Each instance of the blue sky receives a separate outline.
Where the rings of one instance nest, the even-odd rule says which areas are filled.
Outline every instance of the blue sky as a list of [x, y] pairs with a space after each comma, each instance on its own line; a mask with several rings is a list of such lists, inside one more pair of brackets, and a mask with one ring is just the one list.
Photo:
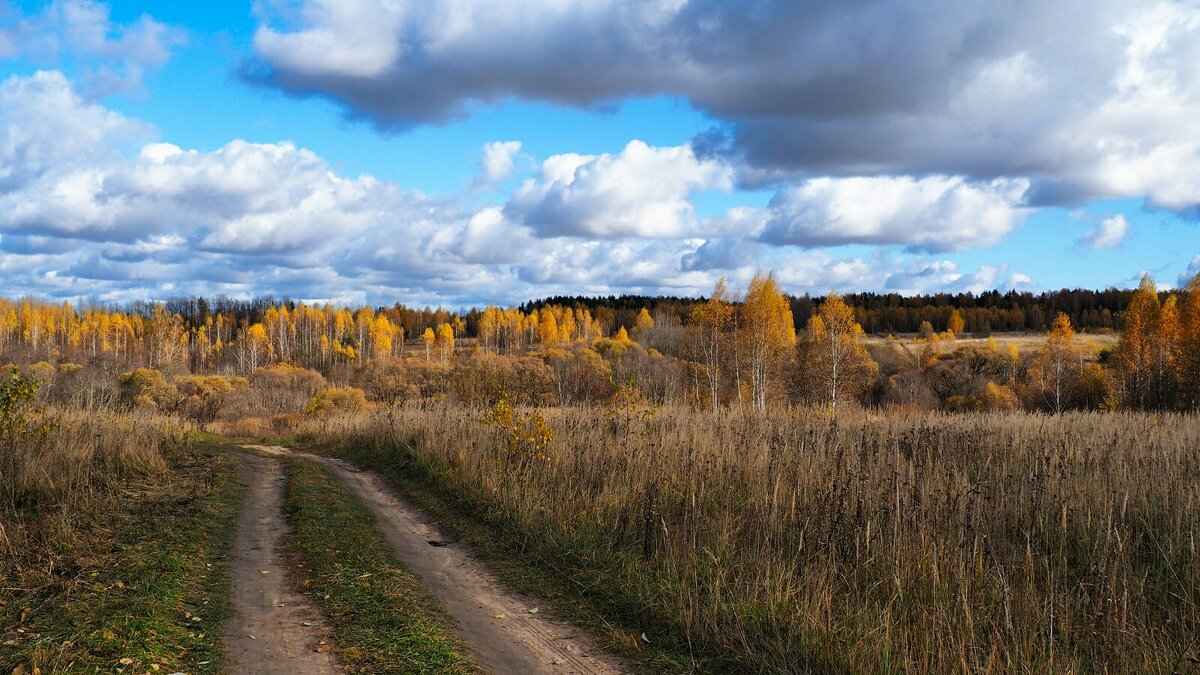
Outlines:
[[[5, 294], [125, 300], [197, 293], [467, 306], [565, 293], [703, 293], [722, 275], [740, 286], [758, 269], [773, 269], [791, 293], [864, 290], [907, 292], [1133, 286], [1144, 271], [1168, 287], [1200, 269], [1200, 8], [1194, 2], [1102, 1], [1084, 18], [1068, 2], [1014, 3], [866, 0], [832, 9], [815, 2], [684, 0], [537, 2], [326, 0], [186, 3], [0, 2], [0, 278]], [[1079, 39], [1062, 45], [1064, 29]]]

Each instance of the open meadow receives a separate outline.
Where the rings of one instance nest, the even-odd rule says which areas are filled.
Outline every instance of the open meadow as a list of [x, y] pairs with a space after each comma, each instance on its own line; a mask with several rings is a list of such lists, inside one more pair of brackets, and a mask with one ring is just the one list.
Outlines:
[[680, 660], [670, 666], [734, 672], [972, 672], [1055, 671], [1174, 672], [1194, 666], [1200, 622], [1200, 454], [1200, 423], [1193, 416], [1078, 413], [1057, 417], [1021, 413], [893, 416], [865, 413], [831, 419], [812, 412], [724, 415], [718, 420], [684, 409], [596, 411], [578, 408], [522, 411], [525, 426], [541, 420], [556, 433], [550, 444], [520, 437], [528, 427], [499, 428], [474, 409], [411, 407], [380, 413], [333, 417], [303, 433], [306, 441], [423, 486], [472, 514], [506, 541], [508, 554], [530, 558], [574, 582], [571, 598], [612, 609], [613, 637], [636, 649], [641, 632]]
[[[1200, 299], [1194, 288], [1160, 295], [1148, 279], [1133, 295], [1117, 336], [1077, 334], [1064, 312], [1043, 332], [968, 338], [957, 309], [936, 330], [879, 339], [866, 336], [843, 298], [829, 295], [799, 327], [773, 277], [760, 274], [736, 302], [719, 287], [681, 316], [661, 307], [611, 316], [584, 307], [490, 308], [463, 317], [427, 310], [275, 306], [191, 318], [156, 307], [146, 314], [76, 314], [43, 305], [44, 324], [1, 334], [14, 361], [2, 382], [0, 564], [13, 583], [0, 591], [5, 668], [81, 672], [113, 665], [217, 672], [258, 670], [274, 663], [321, 672], [549, 672], [567, 662], [581, 672], [1180, 672], [1200, 666], [1200, 419], [1195, 415], [1200, 357]], [[265, 594], [287, 598], [277, 609], [250, 601]]]
[[1142, 675], [1200, 675], [1200, 0], [852, 0], [235, 0], [231, 2], [0, 0], [0, 675]]

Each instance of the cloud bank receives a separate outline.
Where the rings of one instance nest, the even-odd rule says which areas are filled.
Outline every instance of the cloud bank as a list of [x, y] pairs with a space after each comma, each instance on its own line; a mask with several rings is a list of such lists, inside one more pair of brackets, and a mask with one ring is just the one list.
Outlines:
[[145, 74], [166, 64], [174, 50], [187, 42], [187, 35], [182, 29], [164, 24], [145, 14], [131, 24], [120, 24], [112, 21], [108, 4], [89, 0], [54, 0], [36, 13], [25, 15], [14, 12], [6, 17], [0, 5], [0, 59], [21, 56], [39, 64], [59, 67], [66, 62], [80, 61], [84, 93], [93, 97], [140, 89]]
[[[248, 295], [258, 293], [350, 301], [436, 303], [459, 306], [566, 293], [704, 293], [720, 275], [742, 284], [760, 267], [773, 267], [792, 292], [888, 288], [910, 291], [935, 288], [974, 288], [979, 274], [921, 254], [846, 257], [765, 243], [772, 226], [809, 208], [837, 212], [846, 189], [819, 185], [768, 208], [735, 208], [720, 219], [697, 218], [690, 201], [696, 192], [730, 190], [733, 170], [723, 161], [698, 157], [690, 146], [655, 147], [636, 140], [614, 154], [551, 156], [500, 203], [477, 202], [471, 193], [435, 198], [374, 177], [340, 175], [325, 158], [290, 142], [254, 143], [236, 139], [212, 151], [185, 149], [160, 139], [153, 128], [83, 97], [60, 72], [45, 71], [0, 82], [0, 273], [8, 294], [31, 293], [119, 300], [189, 293]], [[899, 188], [922, 195], [916, 210], [936, 212], [978, 202], [1007, 215], [1017, 197], [1005, 187], [940, 178]], [[483, 149], [484, 165], [497, 180], [512, 170], [505, 164], [520, 148], [503, 142]], [[866, 229], [854, 237], [880, 236], [900, 241], [885, 222], [893, 216], [851, 213]], [[935, 236], [926, 233], [906, 240], [914, 251], [951, 250], [957, 240]], [[809, 222], [796, 216], [785, 233], [794, 238], [805, 237]], [[1002, 286], [1016, 276], [997, 274], [986, 279]], [[996, 231], [1010, 226], [998, 216]]]
[[256, 58], [245, 68], [250, 77], [291, 92], [324, 96], [340, 102], [349, 113], [388, 128], [447, 123], [483, 106], [517, 98], [586, 107], [637, 96], [680, 96], [724, 123], [696, 146], [740, 165], [741, 182], [801, 182], [816, 177], [959, 176], [978, 185], [1000, 178], [1029, 180], [1027, 200], [1031, 205], [1076, 204], [1099, 198], [1147, 197], [1153, 206], [1188, 213], [1200, 204], [1200, 8], [1191, 0], [1097, 0], [1084, 10], [1069, 0], [994, 2], [978, 0], [869, 0], [841, 3], [786, 0], [598, 0], [571, 2], [457, 0], [433, 3], [410, 0], [304, 0], [276, 13], [264, 12], [255, 40]]

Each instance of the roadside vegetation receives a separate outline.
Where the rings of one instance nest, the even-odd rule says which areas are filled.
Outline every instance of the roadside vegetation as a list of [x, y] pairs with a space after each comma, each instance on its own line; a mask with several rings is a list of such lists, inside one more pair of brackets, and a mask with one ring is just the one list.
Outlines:
[[302, 585], [329, 619], [336, 635], [333, 649], [354, 672], [456, 674], [479, 672], [455, 634], [452, 620], [440, 610], [416, 578], [399, 563], [376, 528], [374, 516], [325, 468], [309, 460], [289, 460], [287, 467], [288, 483], [285, 506], [294, 528], [292, 546], [302, 565]]
[[729, 415], [716, 423], [693, 411], [671, 409], [622, 419], [583, 409], [545, 411], [545, 423], [557, 429], [546, 461], [510, 457], [510, 435], [486, 423], [478, 411], [441, 408], [329, 419], [313, 430], [313, 438], [405, 482], [418, 481], [494, 532], [501, 547], [583, 587], [581, 597], [622, 613], [609, 620], [645, 631], [650, 644], [666, 645], [704, 671], [939, 671], [1062, 671], [1171, 672], [1196, 666], [1200, 655], [1200, 561], [1193, 542], [1200, 531], [1200, 423], [1191, 417], [1082, 413], [1047, 418], [1020, 414], [930, 415], [907, 419], [861, 414], [831, 419], [805, 414]]
[[221, 664], [220, 631], [228, 612], [228, 580], [219, 563], [229, 549], [240, 497], [232, 460], [214, 445], [189, 442], [190, 424], [148, 413], [86, 413], [36, 405], [38, 382], [9, 371], [0, 380], [0, 580], [0, 670], [17, 673], [149, 671], [219, 672]]
[[[1200, 667], [1200, 456], [1200, 281], [1163, 293], [1147, 277], [1136, 291], [908, 299], [832, 295], [816, 300], [785, 296], [772, 276], [760, 273], [740, 292], [721, 281], [704, 300], [553, 302], [462, 312], [195, 299], [116, 312], [0, 300], [0, 358], [17, 364], [2, 456], [5, 566], [19, 576], [0, 610], [12, 664], [170, 663], [213, 653], [211, 617], [177, 588], [149, 611], [182, 616], [182, 623], [151, 632], [171, 642], [140, 647], [114, 629], [116, 647], [87, 641], [108, 619], [75, 618], [81, 593], [128, 589], [137, 566], [100, 542], [171, 540], [199, 527], [214, 528], [192, 548], [163, 548], [182, 569], [221, 550], [233, 489], [227, 459], [182, 441], [186, 429], [326, 449], [377, 469], [460, 529], [513, 584], [541, 594], [646, 666], [672, 671], [1052, 671], [1177, 672]], [[366, 672], [427, 666], [440, 673], [471, 668], [429, 605], [413, 605], [417, 624], [394, 623], [415, 587], [378, 541], [367, 513], [315, 467], [294, 464], [289, 504], [311, 591], [335, 624], [345, 660]], [[912, 333], [865, 335], [864, 324], [915, 328]], [[220, 572], [181, 579], [215, 590]], [[989, 334], [996, 326], [1026, 331], [1017, 338]]]

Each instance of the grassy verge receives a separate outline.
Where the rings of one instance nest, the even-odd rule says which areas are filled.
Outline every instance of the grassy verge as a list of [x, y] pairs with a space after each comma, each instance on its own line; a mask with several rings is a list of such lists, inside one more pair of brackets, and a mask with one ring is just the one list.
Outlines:
[[286, 506], [294, 527], [292, 546], [302, 561], [307, 577], [303, 583], [330, 619], [336, 634], [335, 650], [355, 671], [375, 673], [478, 673], [454, 632], [451, 621], [427, 595], [419, 580], [399, 564], [375, 527], [375, 518], [327, 469], [310, 461], [290, 460]]
[[[90, 502], [87, 512], [69, 514], [70, 525], [49, 551], [26, 553], [6, 567], [14, 571], [0, 590], [0, 672], [107, 672], [186, 671], [194, 673], [219, 672], [222, 666], [221, 629], [230, 611], [228, 574], [221, 562], [231, 548], [241, 497], [235, 461], [214, 442], [193, 442], [165, 454], [169, 472], [138, 481]], [[37, 528], [46, 515], [30, 513], [24, 527]]]
[[488, 563], [489, 569], [513, 589], [545, 600], [566, 618], [593, 634], [603, 646], [628, 658], [642, 670], [653, 672], [735, 672], [738, 665], [721, 662], [719, 654], [710, 659], [697, 655], [695, 647], [671, 639], [675, 632], [636, 597], [621, 591], [627, 583], [640, 583], [617, 550], [593, 550], [591, 555], [565, 555], [555, 558], [540, 555], [530, 547], [520, 533], [494, 511], [465, 499], [445, 486], [419, 462], [413, 461], [402, 446], [386, 452], [355, 444], [326, 450], [378, 472], [416, 504], [437, 519], [441, 525], [469, 543], [476, 554]]

